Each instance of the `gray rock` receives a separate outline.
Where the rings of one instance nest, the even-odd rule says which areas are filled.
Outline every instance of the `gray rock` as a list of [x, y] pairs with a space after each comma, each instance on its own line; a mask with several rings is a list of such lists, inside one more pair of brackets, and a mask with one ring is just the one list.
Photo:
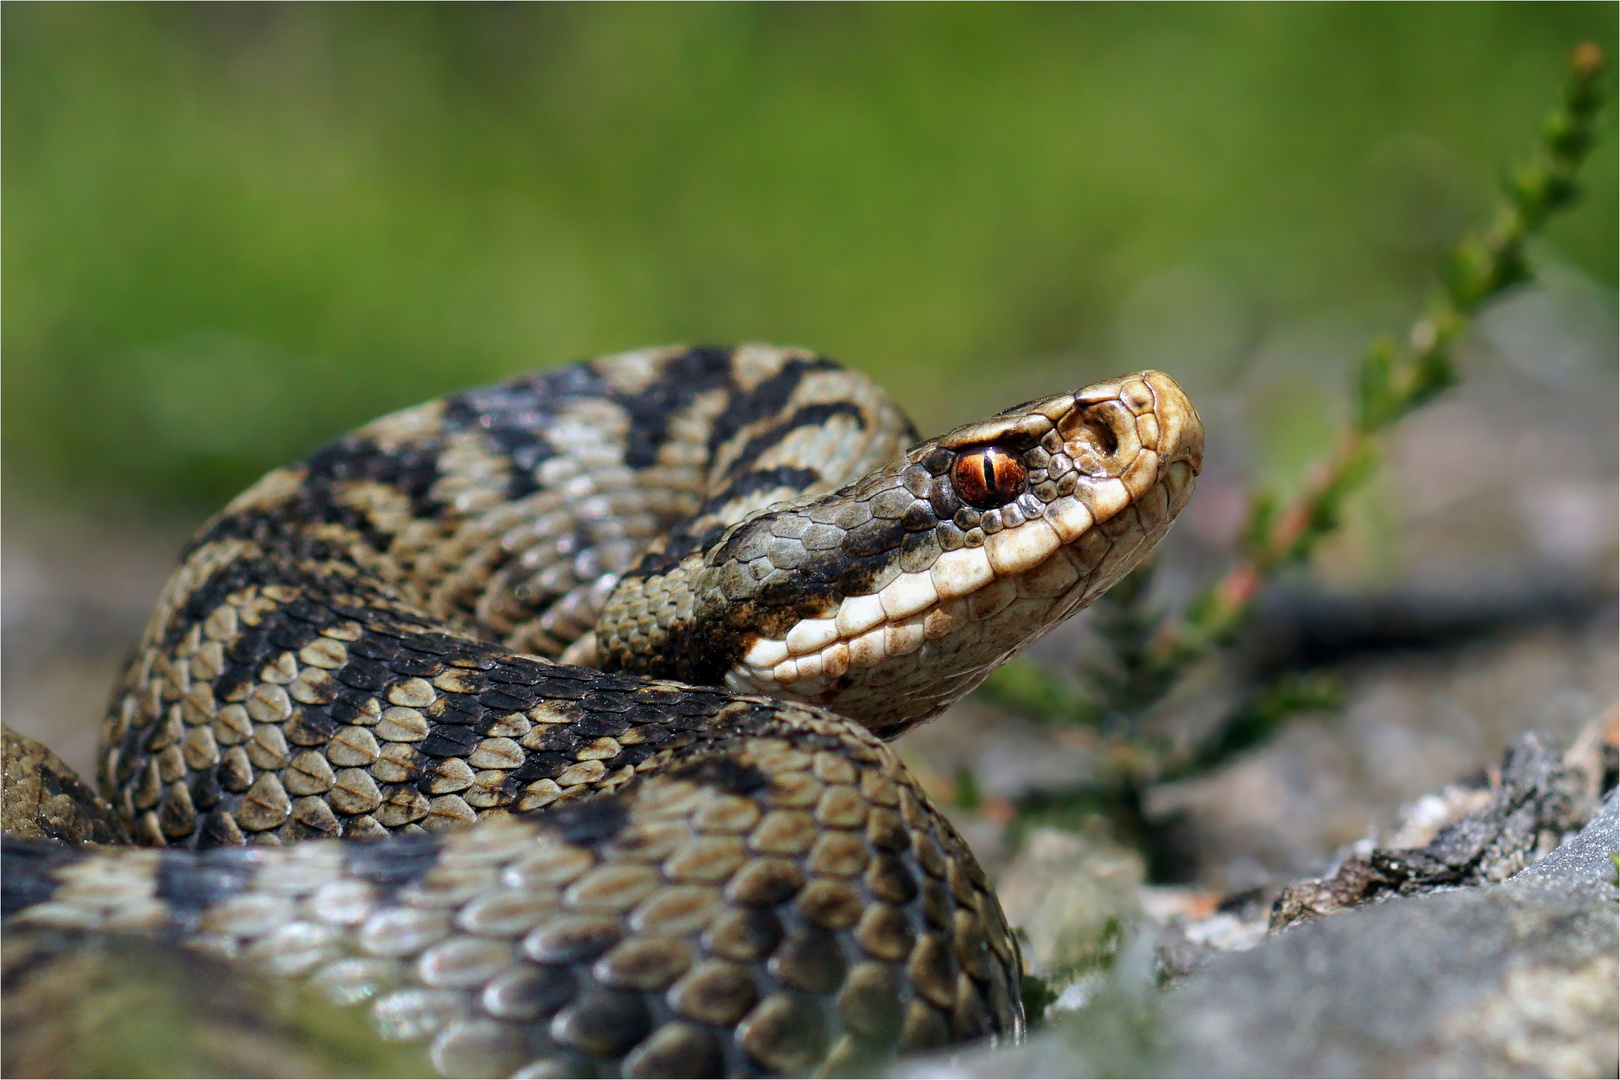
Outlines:
[[1185, 1076], [1613, 1076], [1620, 1068], [1620, 993], [1617, 989], [1617, 891], [1612, 853], [1620, 849], [1620, 818], [1614, 793], [1578, 835], [1505, 882], [1389, 899], [1295, 927], [1248, 952], [1223, 955], [1161, 996], [1146, 989], [1129, 945], [1121, 952], [1116, 983], [1085, 1010], [1061, 1017], [1023, 1047], [914, 1062], [907, 1075], [1013, 1077], [1099, 1074]]
[[1050, 828], [1033, 829], [1020, 852], [998, 881], [999, 898], [1008, 920], [1025, 937], [1024, 957], [1030, 971], [1040, 974], [1108, 966], [1124, 930], [1141, 920], [1140, 890], [1146, 869], [1140, 854], [1103, 838]]
[[1620, 792], [1611, 791], [1598, 814], [1574, 837], [1512, 878], [1508, 885], [1526, 889], [1548, 886], [1556, 888], [1587, 883], [1614, 883], [1616, 869], [1612, 857], [1620, 847], [1620, 807], [1617, 802]]
[[1347, 859], [1332, 877], [1300, 882], [1285, 889], [1272, 910], [1271, 923], [1274, 930], [1392, 895], [1414, 895], [1453, 886], [1490, 884], [1510, 878], [1592, 818], [1598, 802], [1602, 775], [1602, 723], [1593, 724], [1562, 761], [1555, 757], [1536, 733], [1527, 733], [1509, 745], [1492, 798], [1437, 831], [1429, 841], [1419, 846], [1380, 848]]
[[1169, 1075], [1428, 1076], [1612, 1076], [1620, 1066], [1617, 976], [1616, 892], [1609, 853], [1618, 847], [1613, 797], [1579, 836], [1504, 884], [1392, 900], [1297, 928], [1254, 952], [1219, 958], [1167, 996], [1161, 1004], [1171, 1043], [1163, 1071]]

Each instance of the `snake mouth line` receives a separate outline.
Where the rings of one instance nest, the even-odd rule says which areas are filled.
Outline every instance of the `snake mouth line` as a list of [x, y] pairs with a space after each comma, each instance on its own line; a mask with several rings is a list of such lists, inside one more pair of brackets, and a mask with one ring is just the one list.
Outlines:
[[[1082, 500], [1074, 499], [1072, 506], [995, 536], [1008, 541], [943, 553], [928, 573], [903, 574], [877, 593], [844, 599], [832, 614], [797, 622], [782, 640], [759, 636], [727, 682], [739, 689], [781, 691], [785, 686], [816, 681], [831, 689], [851, 672], [917, 652], [926, 642], [945, 639], [968, 622], [993, 618], [1016, 599], [1046, 596], [1064, 613], [1077, 606], [1078, 597], [1100, 591], [1091, 579], [1102, 562], [1080, 542], [1102, 526]], [[1149, 493], [1165, 509], [1140, 534], [1140, 541], [1156, 539], [1190, 492], [1193, 471], [1185, 462], [1175, 462]], [[1043, 520], [1049, 528], [1031, 528]], [[816, 692], [806, 684], [799, 691]], [[1103, 556], [1113, 547], [1103, 544]]]
[[[799, 620], [781, 638], [758, 636], [726, 680], [734, 688], [814, 698], [848, 688], [886, 661], [911, 655], [932, 641], [953, 652], [975, 650], [950, 644], [975, 624], [994, 619], [1020, 599], [1043, 602], [1029, 614], [1048, 622], [1059, 621], [1122, 576], [1164, 533], [1189, 498], [1202, 456], [1202, 425], [1186, 396], [1170, 377], [1150, 370], [1021, 407], [1022, 424], [1057, 430], [1077, 476], [1071, 493], [1054, 497], [1016, 527], [999, 529], [978, 543], [941, 552], [926, 571], [902, 573], [871, 594], [846, 597], [821, 616]], [[1020, 419], [988, 422], [955, 432], [940, 444], [951, 449], [1019, 436]]]

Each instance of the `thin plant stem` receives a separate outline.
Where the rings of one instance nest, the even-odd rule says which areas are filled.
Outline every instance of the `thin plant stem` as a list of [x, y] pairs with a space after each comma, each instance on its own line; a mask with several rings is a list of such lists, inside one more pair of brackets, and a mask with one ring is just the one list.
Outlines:
[[[1306, 564], [1341, 524], [1346, 500], [1377, 473], [1388, 428], [1458, 381], [1452, 350], [1482, 307], [1532, 276], [1525, 254], [1525, 242], [1577, 198], [1576, 172], [1595, 141], [1606, 59], [1598, 45], [1586, 42], [1572, 51], [1559, 104], [1544, 123], [1530, 155], [1505, 178], [1502, 197], [1485, 229], [1462, 240], [1446, 257], [1434, 299], [1401, 341], [1383, 337], [1371, 343], [1353, 370], [1353, 414], [1299, 492], [1286, 502], [1264, 492], [1254, 498], [1236, 561], [1177, 616], [1157, 617], [1146, 609], [1148, 568], [1139, 569], [1103, 601], [1110, 606], [1098, 626], [1115, 662], [1113, 670], [1082, 688], [1024, 661], [1007, 664], [985, 684], [990, 695], [1029, 715], [1055, 723], [1097, 726], [1138, 717], [1162, 699], [1190, 667], [1232, 642], [1252, 615], [1260, 590], [1284, 568]], [[1113, 755], [1127, 775], [1105, 771], [1102, 783], [1126, 798], [1146, 784], [1205, 765], [1252, 745], [1284, 720], [1289, 711], [1333, 700], [1332, 688], [1289, 685], [1262, 692], [1240, 725], [1244, 732], [1221, 731], [1201, 750], [1165, 755], [1142, 745]], [[1096, 794], [1047, 793], [1029, 803], [1030, 809], [1067, 799], [1090, 803]]]

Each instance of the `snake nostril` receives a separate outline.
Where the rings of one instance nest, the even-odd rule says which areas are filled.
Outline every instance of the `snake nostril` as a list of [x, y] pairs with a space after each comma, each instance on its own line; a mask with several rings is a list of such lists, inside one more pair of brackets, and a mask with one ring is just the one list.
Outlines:
[[1059, 423], [1058, 430], [1064, 441], [1066, 451], [1081, 472], [1090, 476], [1118, 476], [1127, 468], [1140, 448], [1140, 440], [1133, 415], [1118, 400], [1109, 400], [1076, 409]]
[[1086, 426], [1086, 430], [1101, 454], [1111, 455], [1117, 452], [1119, 440], [1113, 426], [1108, 423], [1107, 419], [1096, 415], [1099, 410], [1095, 407], [1088, 411], [1090, 421]]

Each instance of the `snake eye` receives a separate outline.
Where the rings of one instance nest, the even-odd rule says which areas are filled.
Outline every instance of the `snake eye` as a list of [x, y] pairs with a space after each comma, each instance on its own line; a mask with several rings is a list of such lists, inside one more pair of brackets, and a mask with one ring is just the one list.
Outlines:
[[1001, 447], [992, 445], [968, 450], [959, 454], [952, 468], [952, 481], [957, 495], [969, 504], [979, 509], [989, 509], [999, 507], [1013, 500], [1025, 489], [1026, 471], [1019, 457]]

